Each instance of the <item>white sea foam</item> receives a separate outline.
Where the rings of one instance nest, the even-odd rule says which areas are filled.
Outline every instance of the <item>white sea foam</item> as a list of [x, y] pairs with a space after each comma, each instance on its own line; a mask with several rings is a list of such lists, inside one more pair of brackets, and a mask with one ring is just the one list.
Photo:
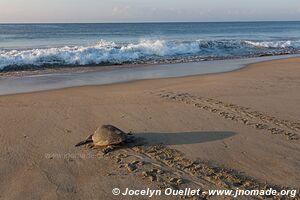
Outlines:
[[33, 65], [38, 66], [47, 64], [49, 65], [57, 64], [70, 65], [74, 64], [79, 65], [109, 63], [117, 64], [118, 63], [130, 62], [139, 59], [147, 58], [153, 56], [159, 57], [168, 56], [172, 56], [182, 54], [187, 54], [196, 53], [199, 49], [198, 41], [186, 43], [168, 43], [162, 40], [143, 40], [137, 43], [133, 43], [120, 45], [112, 42], [102, 40], [95, 45], [89, 46], [75, 46], [71, 47], [67, 46], [58, 48], [36, 49], [24, 50], [0, 50], [0, 70], [7, 66], [12, 66]]
[[212, 56], [236, 55], [237, 53], [243, 55], [243, 48], [249, 52], [254, 52], [262, 47], [267, 48], [290, 48], [288, 47], [300, 48], [300, 41], [278, 41], [274, 42], [268, 41], [263, 42], [227, 40], [214, 40], [176, 41], [154, 40], [142, 40], [136, 43], [118, 44], [113, 42], [101, 40], [101, 41], [94, 45], [88, 46], [68, 46], [56, 48], [50, 48], [22, 50], [0, 50], [0, 69], [7, 67], [32, 66], [55, 65], [78, 65], [101, 64], [118, 64], [145, 61], [153, 59], [157, 59], [176, 58], [181, 56], [192, 55], [207, 57]]
[[271, 48], [300, 48], [300, 40], [296, 41], [286, 40], [288, 41], [264, 41], [260, 42], [250, 41], [245, 41], [246, 44], [251, 45], [256, 47]]

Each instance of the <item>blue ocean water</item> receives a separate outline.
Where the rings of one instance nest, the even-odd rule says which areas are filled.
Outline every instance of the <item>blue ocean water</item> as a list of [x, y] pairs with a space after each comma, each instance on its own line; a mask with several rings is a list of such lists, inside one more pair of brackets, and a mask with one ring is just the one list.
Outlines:
[[223, 23], [166, 23], [92, 24], [0, 24], [0, 69], [11, 69], [52, 66], [85, 65], [98, 64], [105, 65], [109, 64], [146, 63], [160, 63], [181, 62], [248, 57], [267, 55], [291, 54], [300, 52], [300, 22], [225, 22]]

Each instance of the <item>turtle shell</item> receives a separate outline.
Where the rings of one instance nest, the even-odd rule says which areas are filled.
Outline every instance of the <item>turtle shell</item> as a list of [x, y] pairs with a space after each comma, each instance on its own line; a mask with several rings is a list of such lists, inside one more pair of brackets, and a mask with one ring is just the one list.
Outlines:
[[119, 144], [123, 142], [127, 139], [127, 134], [121, 130], [116, 127], [112, 125], [104, 125], [96, 129], [92, 137], [92, 138], [94, 145], [99, 146], [106, 146], [110, 145]]

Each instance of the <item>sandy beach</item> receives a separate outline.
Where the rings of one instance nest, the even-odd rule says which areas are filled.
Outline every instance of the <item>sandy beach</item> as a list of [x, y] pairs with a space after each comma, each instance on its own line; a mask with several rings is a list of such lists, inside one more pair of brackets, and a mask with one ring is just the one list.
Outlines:
[[[13, 95], [0, 96], [0, 150], [1, 154], [0, 177], [0, 199], [138, 199], [150, 199], [145, 196], [113, 196], [112, 188], [120, 188], [122, 192], [127, 188], [135, 189], [184, 188], [199, 188], [203, 191], [214, 189], [245, 189], [270, 187], [280, 189], [284, 188], [297, 189], [299, 197], [300, 178], [300, 58], [292, 58], [252, 64], [234, 72], [176, 78], [137, 81], [100, 86], [89, 86]], [[127, 132], [131, 132], [138, 140], [126, 147], [117, 149], [105, 156], [99, 148], [92, 149], [87, 146], [77, 147], [73, 146], [85, 138], [102, 124], [112, 124]], [[179, 199], [179, 196], [163, 196], [153, 196], [151, 199]], [[203, 194], [198, 198], [221, 199], [215, 196], [207, 197]], [[240, 197], [239, 199], [251, 199], [251, 197]]]

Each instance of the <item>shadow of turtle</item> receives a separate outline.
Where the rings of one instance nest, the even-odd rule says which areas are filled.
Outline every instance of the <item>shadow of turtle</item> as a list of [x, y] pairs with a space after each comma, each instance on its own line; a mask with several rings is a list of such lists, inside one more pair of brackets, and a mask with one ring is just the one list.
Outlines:
[[214, 141], [218, 140], [222, 140], [229, 137], [236, 135], [237, 134], [233, 132], [223, 131], [204, 131], [202, 132], [187, 132], [165, 133], [143, 133], [135, 134], [135, 136], [142, 139], [145, 143], [144, 145], [155, 145], [159, 144], [170, 145], [177, 145], [192, 144], [196, 144]]
[[166, 145], [178, 145], [193, 144], [197, 144], [214, 141], [221, 140], [222, 140], [233, 136], [237, 134], [235, 132], [223, 131], [205, 131], [201, 132], [187, 132], [165, 133], [152, 132], [140, 133], [135, 133], [129, 137], [129, 138], [125, 145], [123, 145], [118, 148], [126, 147], [143, 146]]
[[164, 133], [153, 132], [139, 133], [132, 133], [128, 134], [128, 138], [126, 141], [116, 145], [111, 145], [112, 149], [99, 147], [104, 151], [105, 155], [106, 153], [120, 149], [137, 147], [138, 146], [143, 146], [166, 145], [178, 145], [193, 144], [197, 144], [214, 141], [221, 140], [236, 135], [236, 132], [222, 131], [204, 131], [200, 132], [186, 132]]

